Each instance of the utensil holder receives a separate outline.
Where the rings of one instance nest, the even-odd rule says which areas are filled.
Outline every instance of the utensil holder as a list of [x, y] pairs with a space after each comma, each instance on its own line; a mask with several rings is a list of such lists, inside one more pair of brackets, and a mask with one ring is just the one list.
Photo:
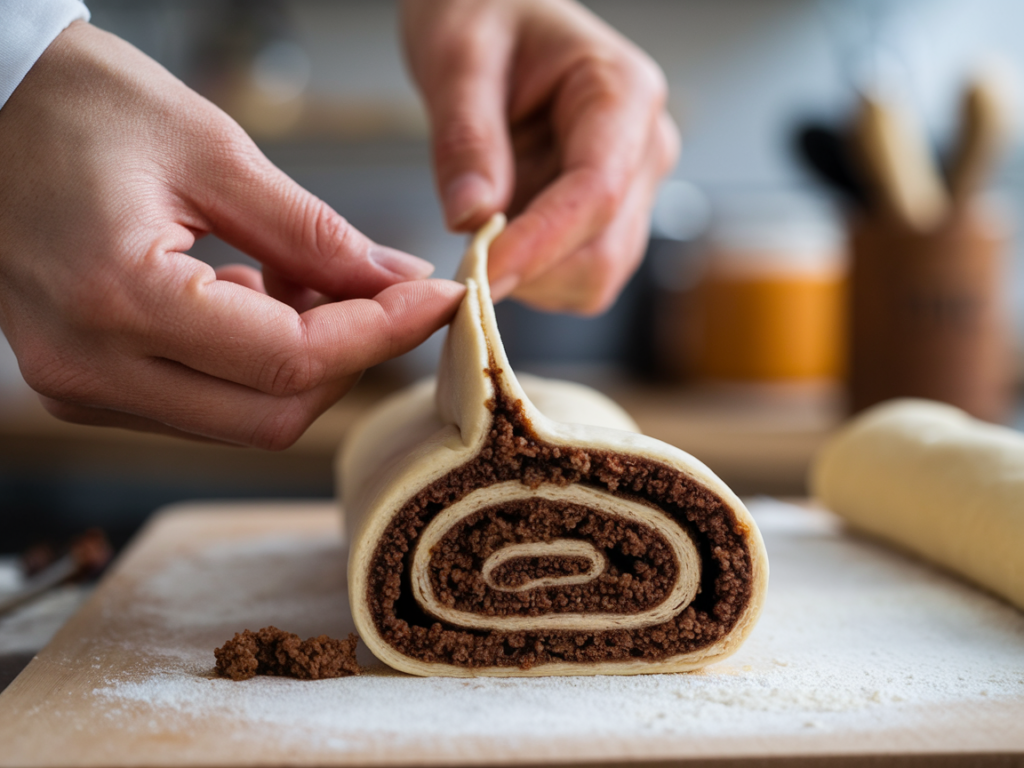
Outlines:
[[921, 233], [883, 214], [850, 219], [850, 299], [849, 396], [853, 413], [892, 397], [921, 397], [947, 402], [989, 421], [1004, 421], [1008, 416], [1012, 390], [1009, 333], [1003, 298], [1004, 260], [1008, 238], [1006, 225], [990, 206], [975, 204], [956, 208], [935, 230]]

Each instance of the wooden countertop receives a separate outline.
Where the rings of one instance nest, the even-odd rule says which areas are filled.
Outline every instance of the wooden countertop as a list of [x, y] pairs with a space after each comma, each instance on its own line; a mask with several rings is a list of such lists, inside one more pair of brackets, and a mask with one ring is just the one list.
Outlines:
[[353, 627], [347, 604], [344, 533], [335, 506], [321, 503], [181, 505], [159, 515], [115, 566], [90, 600], [0, 697], [0, 766], [539, 765], [653, 765], [782, 766], [1020, 765], [1024, 750], [1024, 614], [914, 560], [851, 535], [829, 513], [764, 499], [749, 503], [773, 563], [765, 614], [738, 654], [699, 673], [626, 677], [492, 679], [416, 678], [393, 672], [362, 653], [362, 676], [314, 682], [265, 677], [238, 683], [215, 676], [212, 650], [240, 630], [272, 624], [300, 634], [342, 636]]

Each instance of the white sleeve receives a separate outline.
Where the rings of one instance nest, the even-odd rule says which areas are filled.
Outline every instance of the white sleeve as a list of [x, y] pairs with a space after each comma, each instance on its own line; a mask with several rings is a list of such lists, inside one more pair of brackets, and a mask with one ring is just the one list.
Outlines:
[[89, 11], [81, 0], [0, 0], [0, 108], [5, 103], [28, 72], [52, 41], [72, 22], [79, 19], [87, 21], [90, 17]]

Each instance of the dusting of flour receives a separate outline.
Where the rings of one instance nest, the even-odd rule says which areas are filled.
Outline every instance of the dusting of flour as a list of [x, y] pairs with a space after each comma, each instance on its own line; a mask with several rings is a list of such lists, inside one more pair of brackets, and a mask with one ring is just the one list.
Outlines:
[[109, 679], [91, 694], [115, 723], [127, 712], [148, 711], [161, 729], [186, 731], [197, 723], [236, 722], [224, 739], [271, 738], [282, 744], [292, 740], [340, 751], [380, 739], [411, 743], [424, 739], [478, 737], [499, 744], [534, 740], [679, 736], [738, 737], [797, 732], [857, 731], [911, 723], [927, 705], [1024, 698], [1024, 614], [921, 564], [844, 532], [832, 517], [764, 499], [749, 504], [767, 543], [772, 576], [763, 617], [744, 647], [732, 658], [698, 673], [625, 677], [574, 677], [519, 679], [416, 678], [388, 670], [362, 650], [363, 676], [313, 682], [261, 677], [240, 683], [214, 677], [212, 650], [235, 632], [273, 624], [303, 636], [324, 633], [343, 638], [352, 627], [345, 590], [345, 555], [337, 540], [325, 537], [268, 538], [211, 546], [158, 568], [143, 582], [130, 605], [136, 616], [110, 616], [112, 622], [133, 621], [147, 629], [124, 643], [123, 652], [143, 659], [142, 671]]

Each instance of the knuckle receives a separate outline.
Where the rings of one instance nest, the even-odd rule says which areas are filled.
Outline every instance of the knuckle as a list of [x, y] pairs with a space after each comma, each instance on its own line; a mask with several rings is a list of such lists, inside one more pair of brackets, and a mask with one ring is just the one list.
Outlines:
[[176, 289], [193, 290], [214, 278], [213, 268], [196, 261], [191, 272], [180, 270], [180, 264], [164, 258], [157, 243], [117, 242], [111, 247], [127, 257], [83, 273], [67, 290], [67, 300], [61, 304], [65, 323], [71, 329], [89, 338], [126, 340], [145, 333], [160, 316], [166, 314], [168, 295]]
[[568, 78], [578, 96], [572, 107], [594, 102], [601, 103], [614, 107], [626, 102], [636, 103], [637, 98], [650, 105], [653, 113], [660, 111], [667, 102], [669, 91], [667, 79], [661, 67], [643, 51], [631, 47], [624, 50], [594, 50], [581, 57], [570, 71]]
[[291, 399], [287, 404], [262, 418], [256, 426], [246, 442], [255, 447], [271, 451], [282, 451], [292, 446], [304, 433], [309, 423], [309, 416], [302, 411], [295, 399]]
[[265, 364], [261, 375], [258, 379], [261, 391], [277, 397], [288, 397], [300, 394], [314, 388], [323, 382], [327, 373], [326, 363], [316, 356], [310, 346], [300, 319], [296, 319], [296, 323], [286, 337], [279, 340], [278, 346], [283, 350], [270, 358]]
[[323, 378], [323, 367], [317, 365], [308, 351], [304, 350], [291, 353], [281, 361], [269, 366], [267, 383], [263, 391], [276, 397], [286, 397], [300, 394], [309, 390], [320, 384]]
[[442, 166], [451, 160], [482, 153], [494, 142], [491, 132], [483, 122], [469, 115], [457, 114], [447, 119], [445, 124], [439, 127], [434, 142], [434, 154]]
[[587, 169], [585, 181], [588, 194], [593, 202], [596, 218], [603, 222], [609, 221], [617, 212], [625, 197], [627, 184], [625, 179], [616, 178], [614, 174], [607, 170]]
[[313, 197], [305, 206], [301, 214], [314, 255], [320, 259], [322, 269], [329, 272], [335, 264], [344, 258], [355, 245], [356, 230], [347, 220], [322, 201]]
[[605, 55], [607, 78], [620, 89], [641, 94], [644, 98], [660, 107], [667, 99], [669, 91], [667, 77], [658, 63], [644, 51], [631, 43], [613, 50]]
[[590, 83], [592, 96], [610, 98], [621, 100], [629, 94], [639, 93], [645, 98], [652, 101], [667, 97], [667, 81], [661, 68], [646, 53], [631, 47], [623, 50], [600, 50], [592, 52], [583, 58], [580, 64], [581, 74], [585, 74], [586, 80]]
[[614, 104], [622, 100], [628, 92], [629, 84], [629, 67], [621, 56], [603, 51], [590, 51], [576, 62], [567, 75], [567, 81], [571, 90], [578, 94], [573, 106], [581, 106], [591, 102], [606, 102]]
[[238, 177], [239, 182], [248, 180], [256, 170], [262, 168], [263, 155], [255, 143], [235, 120], [231, 118], [218, 108], [211, 105], [212, 109], [205, 115], [208, 130], [202, 137], [201, 152], [196, 154], [203, 164], [201, 168], [205, 176], [214, 172], [223, 173], [227, 171]]
[[405, 298], [401, 298], [387, 307], [380, 307], [379, 331], [386, 359], [390, 359], [399, 354], [404, 329], [400, 325], [398, 319], [407, 313], [408, 303]]

